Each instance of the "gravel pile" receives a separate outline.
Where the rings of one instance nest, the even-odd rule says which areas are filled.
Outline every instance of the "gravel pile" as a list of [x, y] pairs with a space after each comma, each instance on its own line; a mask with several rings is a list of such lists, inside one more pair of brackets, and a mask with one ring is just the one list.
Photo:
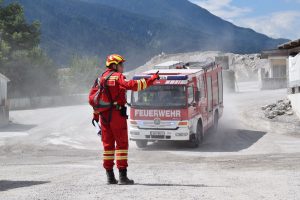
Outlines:
[[283, 99], [285, 100], [280, 100], [275, 103], [263, 106], [261, 109], [263, 110], [266, 118], [272, 119], [278, 117], [276, 116], [288, 115], [292, 115], [295, 113], [292, 111], [292, 107], [291, 102], [289, 99]]

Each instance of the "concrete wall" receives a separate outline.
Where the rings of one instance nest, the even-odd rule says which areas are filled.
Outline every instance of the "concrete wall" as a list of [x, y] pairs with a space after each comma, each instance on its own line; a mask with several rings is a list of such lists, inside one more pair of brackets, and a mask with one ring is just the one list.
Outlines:
[[288, 85], [289, 86], [288, 93], [289, 93], [288, 97], [291, 101], [292, 105], [292, 107], [295, 112], [299, 117], [300, 119], [300, 54], [297, 55], [293, 57], [290, 56], [288, 60], [289, 66], [288, 74], [289, 78]]
[[288, 70], [289, 78], [289, 87], [291, 88], [295, 87], [299, 87], [300, 85], [300, 54], [299, 54], [294, 57], [292, 57], [290, 56], [288, 60], [289, 66], [289, 72]]
[[6, 106], [0, 106], [0, 127], [3, 126], [7, 125], [9, 122], [9, 112], [8, 105]]
[[259, 81], [260, 85], [260, 89], [263, 90], [271, 90], [287, 88], [287, 78], [264, 78]]
[[271, 90], [278, 89], [287, 88], [287, 78], [285, 77], [275, 77], [271, 78], [267, 76], [266, 75], [265, 69], [261, 68], [258, 73], [259, 81], [259, 86], [261, 90]]
[[7, 81], [8, 81], [4, 76], [0, 74], [0, 126], [4, 126], [4, 125], [8, 124], [9, 120], [9, 112], [8, 108], [7, 93]]
[[274, 57], [269, 59], [270, 65], [270, 69], [269, 78], [287, 78], [287, 64], [286, 57]]
[[288, 97], [291, 101], [292, 107], [295, 112], [300, 119], [300, 93], [296, 93], [298, 94], [292, 94], [288, 95]]
[[45, 97], [40, 97], [28, 98], [10, 99], [9, 102], [9, 106], [10, 110], [14, 110], [29, 109], [46, 107], [57, 106], [64, 106], [80, 104], [86, 104], [88, 101], [88, 94], [80, 94], [76, 95], [63, 96]]
[[223, 70], [223, 78], [224, 92], [230, 92], [228, 93], [235, 92], [235, 87], [236, 81], [235, 76], [235, 72], [231, 70]]

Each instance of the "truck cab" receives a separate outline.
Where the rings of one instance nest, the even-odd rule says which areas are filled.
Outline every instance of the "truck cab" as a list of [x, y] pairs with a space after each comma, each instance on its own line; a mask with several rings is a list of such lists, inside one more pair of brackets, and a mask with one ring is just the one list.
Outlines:
[[[179, 67], [164, 69], [159, 69], [161, 79], [154, 82], [154, 85], [145, 90], [131, 93], [131, 103], [129, 127], [129, 136], [131, 140], [136, 141], [137, 146], [141, 148], [146, 147], [148, 142], [161, 140], [168, 141], [186, 141], [194, 147], [198, 147], [203, 140], [204, 136], [208, 129], [213, 128], [216, 130], [219, 118], [222, 116], [223, 108], [223, 92], [222, 69], [214, 63], [204, 66], [198, 63], [186, 64]], [[158, 71], [154, 69], [133, 77], [133, 79], [147, 78]]]

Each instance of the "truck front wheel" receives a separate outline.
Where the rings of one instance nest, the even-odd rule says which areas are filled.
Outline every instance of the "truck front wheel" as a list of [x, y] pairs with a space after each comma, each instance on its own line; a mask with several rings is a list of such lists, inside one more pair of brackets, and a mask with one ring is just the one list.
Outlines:
[[212, 128], [212, 130], [215, 134], [218, 130], [219, 115], [217, 111], [216, 111], [214, 115], [214, 124]]
[[137, 148], [146, 148], [148, 143], [148, 141], [143, 140], [139, 140], [135, 142], [137, 143], [135, 144], [139, 147]]
[[199, 147], [199, 146], [203, 141], [204, 138], [203, 131], [202, 123], [199, 121], [197, 125], [197, 129], [196, 134], [194, 134], [191, 138], [190, 142], [190, 146], [193, 148], [195, 148]]

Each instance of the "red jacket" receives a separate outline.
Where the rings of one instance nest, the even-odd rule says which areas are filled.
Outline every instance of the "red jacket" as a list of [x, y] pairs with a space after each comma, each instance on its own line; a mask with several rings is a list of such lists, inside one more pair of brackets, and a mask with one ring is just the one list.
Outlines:
[[[130, 90], [137, 91], [143, 90], [152, 85], [154, 81], [158, 78], [158, 75], [154, 75], [150, 78], [146, 79], [134, 80], [126, 80], [126, 78], [122, 73], [118, 72], [114, 72], [107, 80], [107, 86], [109, 91], [111, 95], [111, 98], [115, 104], [117, 103], [118, 105], [123, 106], [126, 104], [126, 90]], [[104, 86], [105, 78], [113, 71], [109, 69], [103, 73], [102, 77], [100, 77], [100, 83], [103, 87]], [[106, 103], [110, 103], [110, 99], [108, 96], [106, 90], [101, 96], [100, 100]]]

